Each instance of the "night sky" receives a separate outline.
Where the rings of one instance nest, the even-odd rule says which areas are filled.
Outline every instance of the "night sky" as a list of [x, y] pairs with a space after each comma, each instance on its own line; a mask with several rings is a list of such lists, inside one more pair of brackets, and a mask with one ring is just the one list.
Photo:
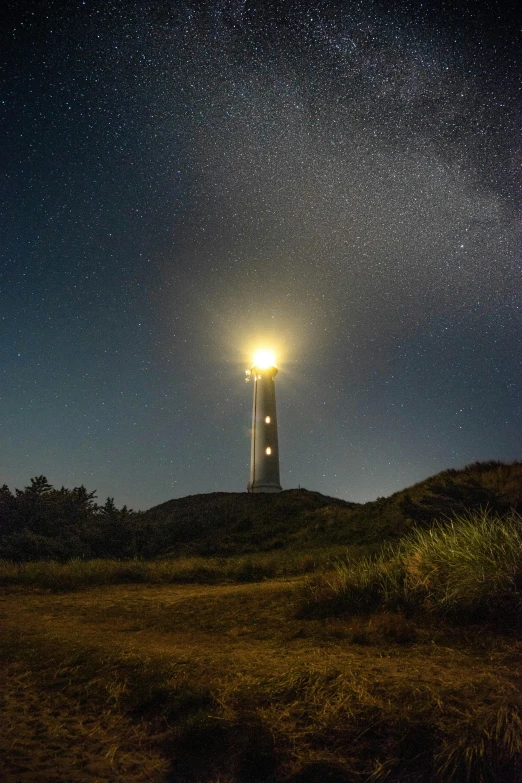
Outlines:
[[480, 460], [521, 458], [521, 323], [522, 303], [520, 209], [521, 34], [514, 3], [392, 2], [388, 0], [293, 2], [86, 0], [78, 2], [8, 2], [1, 25], [2, 96], [1, 336], [1, 482], [20, 489], [41, 473], [56, 487], [84, 486], [137, 509], [193, 493], [247, 490], [252, 386], [244, 384], [244, 373], [255, 347], [274, 347], [278, 358], [277, 392], [282, 486], [307, 488], [358, 502], [383, 497], [441, 470]]

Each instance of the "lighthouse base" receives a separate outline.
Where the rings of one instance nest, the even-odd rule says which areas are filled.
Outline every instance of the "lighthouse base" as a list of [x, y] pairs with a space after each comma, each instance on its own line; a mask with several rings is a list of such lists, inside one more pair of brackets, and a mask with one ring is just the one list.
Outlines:
[[253, 486], [249, 483], [247, 490], [250, 493], [275, 493], [283, 491], [281, 485], [257, 484]]

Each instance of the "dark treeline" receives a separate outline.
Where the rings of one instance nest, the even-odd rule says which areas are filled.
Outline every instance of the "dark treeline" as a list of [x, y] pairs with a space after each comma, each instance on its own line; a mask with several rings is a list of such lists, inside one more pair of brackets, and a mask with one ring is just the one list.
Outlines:
[[125, 507], [117, 509], [112, 498], [108, 497], [104, 505], [98, 505], [95, 501], [95, 492], [88, 492], [83, 485], [70, 490], [63, 487], [58, 490], [48, 483], [44, 475], [31, 479], [31, 484], [22, 490], [16, 489], [14, 495], [5, 484], [0, 489], [0, 558], [16, 561], [25, 561], [47, 559], [66, 560], [71, 558], [116, 557], [132, 557], [138, 555], [133, 524], [139, 516]]

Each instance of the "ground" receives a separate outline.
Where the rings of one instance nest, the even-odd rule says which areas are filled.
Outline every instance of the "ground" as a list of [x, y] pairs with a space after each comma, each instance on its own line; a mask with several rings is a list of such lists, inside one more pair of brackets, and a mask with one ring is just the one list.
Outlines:
[[[478, 756], [501, 716], [517, 700], [517, 674], [522, 646], [513, 636], [504, 637], [480, 628], [454, 629], [443, 623], [428, 623], [388, 613], [324, 621], [299, 619], [295, 609], [299, 578], [232, 585], [105, 586], [60, 595], [22, 590], [4, 591], [0, 598], [0, 619], [6, 635], [1, 643], [3, 727], [0, 740], [0, 770], [6, 783], [57, 783], [192, 780], [224, 782], [248, 778], [249, 743], [256, 746], [255, 768], [265, 766], [264, 779], [289, 779], [312, 762], [335, 763], [360, 775], [384, 773], [387, 762], [398, 776], [404, 762], [404, 780], [421, 779], [419, 769], [434, 757], [432, 745], [436, 740], [442, 769], [445, 747], [449, 768], [459, 770], [469, 746]], [[222, 758], [212, 743], [216, 738], [228, 749]], [[423, 738], [417, 759], [408, 747]]]

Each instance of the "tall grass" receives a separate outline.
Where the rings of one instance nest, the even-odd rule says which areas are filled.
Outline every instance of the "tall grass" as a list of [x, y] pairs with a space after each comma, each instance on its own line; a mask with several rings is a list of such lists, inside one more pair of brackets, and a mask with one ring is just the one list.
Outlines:
[[456, 516], [449, 522], [440, 523], [430, 530], [417, 530], [403, 538], [395, 547], [386, 546], [377, 558], [365, 558], [356, 563], [339, 561], [331, 571], [311, 578], [304, 589], [298, 609], [300, 616], [322, 616], [369, 611], [382, 607], [394, 609], [408, 607], [457, 616], [515, 619], [522, 613], [522, 517], [514, 512], [502, 517], [483, 510], [465, 515]]
[[98, 585], [137, 583], [159, 584], [190, 583], [213, 584], [231, 582], [248, 582], [310, 573], [332, 562], [332, 557], [339, 555], [340, 548], [320, 550], [315, 552], [283, 552], [265, 553], [225, 558], [183, 557], [158, 561], [101, 559], [91, 560], [73, 559], [65, 563], [54, 561], [41, 561], [22, 563], [0, 561], [0, 586], [21, 586], [58, 591], [67, 591]]
[[487, 610], [491, 612], [508, 609], [520, 609], [522, 605], [522, 517], [514, 512], [503, 518], [484, 510], [470, 515], [457, 517], [447, 524], [428, 531], [423, 531], [404, 540], [399, 554], [404, 570], [404, 595], [414, 603], [422, 603], [426, 608], [454, 612]]

